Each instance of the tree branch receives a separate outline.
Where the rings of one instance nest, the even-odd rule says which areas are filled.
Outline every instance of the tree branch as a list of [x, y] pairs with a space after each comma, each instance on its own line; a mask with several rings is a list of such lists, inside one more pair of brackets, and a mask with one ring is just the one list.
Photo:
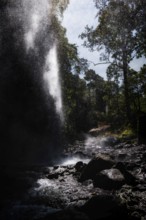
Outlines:
[[95, 66], [102, 64], [111, 64], [113, 62], [108, 61], [104, 62], [94, 63], [93, 61], [89, 61], [89, 60], [87, 61], [91, 63]]

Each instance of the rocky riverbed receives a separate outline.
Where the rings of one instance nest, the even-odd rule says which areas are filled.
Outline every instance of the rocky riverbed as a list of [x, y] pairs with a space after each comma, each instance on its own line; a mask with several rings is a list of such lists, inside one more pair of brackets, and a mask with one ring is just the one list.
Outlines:
[[95, 137], [89, 136], [85, 141], [77, 141], [72, 145], [67, 145], [61, 158], [49, 166], [9, 167], [1, 167], [1, 195], [0, 203], [1, 207], [0, 214], [0, 219], [5, 220], [39, 220], [62, 219], [135, 219], [146, 220], [146, 145], [138, 145], [137, 139], [117, 141], [115, 137]]

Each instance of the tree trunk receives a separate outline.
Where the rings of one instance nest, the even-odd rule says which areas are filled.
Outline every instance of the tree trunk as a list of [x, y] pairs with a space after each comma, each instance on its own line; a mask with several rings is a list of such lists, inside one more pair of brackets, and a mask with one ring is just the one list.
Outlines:
[[131, 123], [131, 112], [130, 103], [129, 90], [128, 75], [128, 68], [127, 55], [126, 51], [123, 51], [123, 74], [124, 80], [123, 78], [124, 84], [124, 91], [125, 101], [126, 113], [128, 121], [129, 122]]
[[141, 104], [139, 91], [137, 95], [138, 108], [138, 112], [141, 112]]

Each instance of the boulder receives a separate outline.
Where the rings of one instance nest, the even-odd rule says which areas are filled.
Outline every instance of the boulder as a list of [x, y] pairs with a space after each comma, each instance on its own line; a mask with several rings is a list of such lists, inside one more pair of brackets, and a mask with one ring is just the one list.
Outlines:
[[120, 169], [120, 171], [123, 175], [125, 179], [126, 184], [134, 186], [137, 185], [138, 182], [136, 181], [138, 181], [134, 175], [133, 175], [127, 170], [125, 165], [123, 164], [125, 163], [119, 162], [115, 165], [115, 169], [116, 167], [119, 171]]
[[57, 173], [51, 173], [53, 174], [48, 174], [47, 177], [49, 179], [58, 179], [59, 174]]
[[81, 173], [79, 180], [81, 182], [82, 182], [88, 179], [94, 179], [95, 175], [101, 171], [106, 169], [110, 169], [115, 163], [114, 162], [109, 156], [110, 155], [103, 154], [99, 154], [93, 158], [87, 165], [83, 170]]
[[75, 165], [74, 167], [77, 172], [81, 171], [84, 165], [85, 164], [81, 161], [78, 161]]
[[85, 212], [89, 217], [91, 219], [112, 219], [112, 220], [115, 219], [128, 219], [127, 212], [127, 210], [125, 206], [121, 204], [120, 200], [119, 200], [115, 197], [111, 195], [106, 194], [102, 194], [102, 195], [95, 196], [88, 200], [81, 208], [81, 210]]
[[98, 175], [97, 173], [93, 181], [93, 183], [94, 187], [98, 187], [106, 190], [117, 190], [121, 188], [124, 183], [125, 185], [125, 179], [121, 172], [117, 169], [112, 169], [114, 168], [110, 169], [109, 169], [101, 171]]
[[145, 134], [146, 128], [146, 114], [145, 113], [141, 113], [141, 114], [138, 119], [138, 140], [139, 144], [146, 144], [146, 132]]
[[88, 216], [84, 213], [75, 209], [68, 209], [70, 208], [59, 211], [55, 213], [49, 214], [47, 216], [37, 219], [40, 220], [67, 220], [71, 219], [78, 220], [89, 220]]

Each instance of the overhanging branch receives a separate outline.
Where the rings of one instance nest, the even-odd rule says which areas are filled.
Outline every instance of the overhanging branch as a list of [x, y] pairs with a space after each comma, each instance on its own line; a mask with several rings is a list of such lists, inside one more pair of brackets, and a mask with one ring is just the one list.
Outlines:
[[116, 62], [107, 61], [103, 62], [95, 63], [92, 61], [88, 60], [88, 62], [93, 64], [95, 66], [105, 64], [103, 65], [108, 64], [112, 64], [120, 68], [121, 69], [123, 69], [123, 65], [119, 64]]
[[93, 61], [89, 61], [89, 60], [87, 61], [91, 63], [95, 66], [103, 64], [111, 64], [113, 63], [109, 61], [105, 62], [94, 63]]

